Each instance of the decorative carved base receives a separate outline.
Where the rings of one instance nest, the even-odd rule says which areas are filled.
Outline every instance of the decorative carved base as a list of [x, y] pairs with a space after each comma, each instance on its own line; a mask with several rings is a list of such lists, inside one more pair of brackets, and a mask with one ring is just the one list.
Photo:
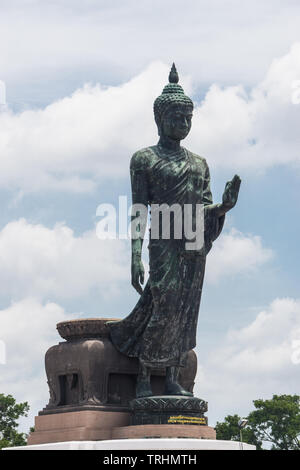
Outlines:
[[207, 418], [203, 415], [207, 410], [207, 402], [196, 397], [176, 396], [153, 396], [151, 397], [147, 397], [135, 399], [130, 402], [131, 416], [131, 424], [134, 425], [190, 425], [207, 426]]
[[[50, 395], [49, 403], [40, 414], [64, 411], [84, 409], [95, 406], [100, 410], [107, 406], [112, 409], [120, 411], [128, 411], [129, 403], [135, 397], [136, 379], [139, 367], [138, 359], [128, 357], [118, 351], [110, 341], [109, 332], [106, 326], [107, 319], [81, 319], [62, 322], [57, 325], [58, 332], [65, 341], [51, 347], [47, 352], [45, 358], [45, 363]], [[197, 359], [194, 351], [189, 351], [186, 366], [180, 369], [179, 383], [187, 390], [192, 392], [197, 368]], [[152, 369], [151, 374], [151, 384], [153, 392], [158, 395], [164, 392], [166, 369]]]

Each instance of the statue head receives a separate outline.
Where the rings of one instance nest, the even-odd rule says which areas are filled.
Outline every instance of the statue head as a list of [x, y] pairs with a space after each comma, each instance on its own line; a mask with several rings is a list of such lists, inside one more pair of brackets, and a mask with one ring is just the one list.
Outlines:
[[191, 99], [184, 94], [184, 89], [178, 84], [179, 78], [174, 62], [169, 75], [169, 84], [165, 86], [161, 95], [154, 101], [154, 111], [155, 119], [158, 129], [159, 136], [166, 136], [174, 140], [182, 140], [187, 136], [190, 130], [193, 108], [193, 103]]

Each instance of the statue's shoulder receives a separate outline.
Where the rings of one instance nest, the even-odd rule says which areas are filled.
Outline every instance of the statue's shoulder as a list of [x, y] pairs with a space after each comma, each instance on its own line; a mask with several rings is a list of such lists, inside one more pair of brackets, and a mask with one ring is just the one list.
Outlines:
[[141, 149], [137, 151], [132, 155], [130, 163], [130, 167], [131, 169], [140, 170], [146, 169], [150, 167], [153, 160], [156, 156], [156, 154], [154, 150], [155, 146], [151, 147], [148, 147]]
[[206, 169], [208, 168], [208, 165], [206, 159], [204, 157], [200, 156], [195, 153], [190, 151], [191, 150], [185, 149], [193, 160], [194, 160], [195, 163]]

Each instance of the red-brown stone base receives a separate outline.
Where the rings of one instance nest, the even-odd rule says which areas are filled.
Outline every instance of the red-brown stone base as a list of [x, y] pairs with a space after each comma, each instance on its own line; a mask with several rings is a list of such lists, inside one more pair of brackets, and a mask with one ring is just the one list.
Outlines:
[[180, 438], [215, 439], [216, 435], [215, 431], [212, 427], [201, 425], [187, 425], [173, 424], [143, 425], [129, 426], [130, 415], [126, 412], [81, 410], [83, 411], [60, 413], [37, 416], [35, 419], [35, 431], [28, 436], [28, 445], [43, 444], [48, 443], [72, 441], [92, 441], [118, 439], [131, 439], [156, 438]]
[[216, 439], [216, 433], [213, 427], [202, 425], [190, 425], [168, 424], [162, 424], [154, 425], [150, 424], [148, 425], [125, 426], [113, 429], [112, 434], [112, 439], [116, 439], [159, 438], [187, 438], [196, 439], [194, 438], [203, 439]]
[[82, 411], [50, 414], [37, 416], [35, 418], [35, 431], [29, 435], [27, 444], [31, 445], [57, 442], [89, 440], [107, 440], [111, 439], [112, 429], [116, 427], [125, 426], [129, 425], [130, 414], [127, 412], [83, 410]]

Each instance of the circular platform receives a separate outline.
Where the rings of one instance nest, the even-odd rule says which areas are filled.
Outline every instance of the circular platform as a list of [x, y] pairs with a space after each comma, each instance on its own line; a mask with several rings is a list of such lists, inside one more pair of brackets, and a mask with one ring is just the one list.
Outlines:
[[130, 402], [131, 418], [131, 425], [160, 425], [164, 424], [175, 425], [186, 425], [207, 426], [207, 418], [203, 415], [207, 410], [207, 402], [201, 399], [195, 397], [177, 396], [153, 396], [134, 399]]

